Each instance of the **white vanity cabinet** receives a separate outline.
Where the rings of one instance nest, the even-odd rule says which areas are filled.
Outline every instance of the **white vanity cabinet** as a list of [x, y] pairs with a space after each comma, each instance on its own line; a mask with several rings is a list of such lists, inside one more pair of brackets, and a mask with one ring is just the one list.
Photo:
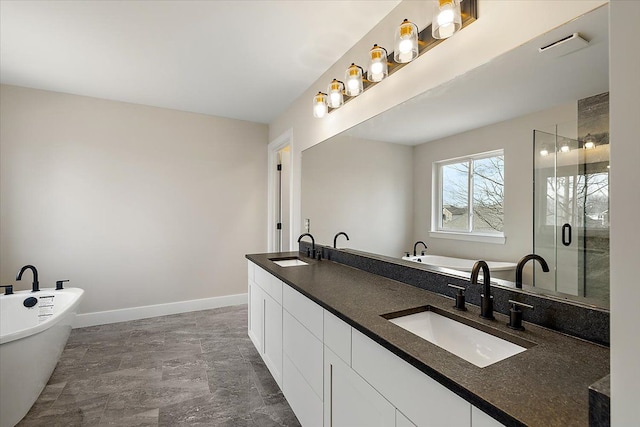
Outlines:
[[248, 271], [249, 313], [248, 334], [303, 427], [356, 427], [360, 426], [401, 427], [445, 426], [460, 427], [498, 427], [502, 425], [425, 374], [263, 269], [250, 262]]
[[282, 348], [283, 313], [282, 308], [282, 282], [261, 268], [249, 262], [248, 281], [248, 295], [249, 305], [248, 334], [278, 385], [282, 388], [283, 353]]

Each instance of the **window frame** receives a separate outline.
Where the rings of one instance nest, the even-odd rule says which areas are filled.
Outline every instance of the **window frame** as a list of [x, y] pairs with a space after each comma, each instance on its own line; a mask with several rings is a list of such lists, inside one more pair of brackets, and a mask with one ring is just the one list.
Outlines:
[[[506, 242], [506, 236], [503, 227], [503, 231], [473, 231], [474, 211], [473, 206], [474, 184], [474, 162], [478, 160], [502, 156], [503, 160], [503, 184], [506, 189], [506, 179], [504, 179], [504, 149], [499, 149], [490, 151], [457, 157], [433, 162], [432, 168], [433, 176], [433, 185], [431, 202], [432, 206], [432, 215], [430, 237], [472, 241], [488, 243], [503, 244]], [[469, 162], [469, 170], [467, 180], [467, 199], [468, 209], [467, 230], [454, 230], [443, 228], [443, 192], [444, 188], [443, 169], [447, 165]], [[504, 192], [503, 194], [503, 207], [504, 205]], [[503, 224], [504, 226], [504, 213], [503, 215]]]

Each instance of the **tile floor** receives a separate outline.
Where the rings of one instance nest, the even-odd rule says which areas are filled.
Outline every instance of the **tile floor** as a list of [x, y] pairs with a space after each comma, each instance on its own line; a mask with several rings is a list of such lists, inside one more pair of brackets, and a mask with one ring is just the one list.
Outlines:
[[47, 386], [25, 418], [19, 423], [18, 427], [129, 426], [300, 426], [298, 421], [247, 335], [247, 306], [243, 305], [72, 330], [63, 354]]

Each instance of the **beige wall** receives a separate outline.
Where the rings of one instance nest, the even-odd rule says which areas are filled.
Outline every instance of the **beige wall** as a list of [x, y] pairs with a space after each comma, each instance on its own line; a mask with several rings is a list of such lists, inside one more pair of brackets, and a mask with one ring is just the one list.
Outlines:
[[610, 115], [611, 169], [610, 174], [611, 204], [611, 360], [612, 426], [626, 426], [637, 425], [640, 418], [638, 406], [638, 395], [640, 391], [640, 365], [638, 361], [640, 350], [640, 339], [638, 335], [640, 294], [638, 262], [640, 258], [640, 228], [639, 224], [640, 200], [640, 173], [638, 168], [640, 159], [640, 81], [637, 74], [640, 69], [640, 51], [637, 46], [640, 39], [640, 2], [613, 0], [610, 6]]
[[[426, 240], [429, 247], [429, 253], [450, 256], [474, 259], [482, 258], [495, 261], [509, 261], [516, 262], [523, 256], [532, 252], [533, 245], [532, 241], [533, 219], [531, 214], [522, 215], [533, 211], [532, 189], [533, 141], [533, 130], [552, 128], [558, 123], [573, 123], [573, 135], [577, 130], [577, 102], [547, 110], [423, 144], [415, 147], [414, 160], [414, 213], [415, 219], [414, 240]], [[430, 237], [432, 218], [432, 191], [433, 185], [432, 166], [434, 162], [490, 151], [504, 149], [505, 181], [504, 233], [507, 241], [503, 244], [483, 243]], [[509, 279], [515, 280], [515, 276]]]
[[[51, 287], [57, 279], [71, 279], [71, 285], [84, 288], [86, 292], [81, 308], [83, 313], [246, 293], [246, 265], [243, 254], [265, 250], [264, 218], [266, 214], [266, 159], [267, 127], [260, 124], [124, 103], [2, 85], [1, 91], [0, 236], [0, 277], [3, 283], [13, 283], [17, 269], [24, 264], [33, 264], [39, 268], [41, 287]], [[25, 278], [17, 289], [29, 288], [32, 277]]]
[[332, 245], [335, 234], [340, 231], [346, 232], [350, 239], [347, 243], [344, 237], [339, 237], [338, 246], [398, 257], [411, 248], [411, 241], [413, 226], [413, 185], [412, 162], [413, 147], [354, 138], [344, 135], [339, 135], [302, 153], [302, 219], [310, 218], [310, 230], [317, 243]]

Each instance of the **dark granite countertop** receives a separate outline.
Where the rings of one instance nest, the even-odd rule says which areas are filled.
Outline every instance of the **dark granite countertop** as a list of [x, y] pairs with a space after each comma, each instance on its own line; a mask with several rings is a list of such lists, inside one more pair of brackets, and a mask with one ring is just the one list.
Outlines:
[[[453, 309], [450, 298], [328, 260], [318, 261], [303, 257], [297, 252], [246, 255], [248, 259], [263, 268], [460, 396], [506, 425], [548, 426], [587, 426], [589, 422], [589, 386], [609, 374], [609, 349], [605, 347], [559, 333], [525, 322], [526, 331], [515, 331], [506, 327], [507, 316], [495, 313], [496, 321], [485, 320], [479, 317], [479, 307], [468, 304], [468, 311], [460, 312]], [[480, 368], [401, 328], [384, 319], [381, 314], [430, 305], [470, 320], [493, 334], [517, 342], [523, 339], [536, 344], [526, 351], [486, 367]], [[302, 267], [281, 267], [272, 262], [270, 257], [299, 256], [310, 264]]]

